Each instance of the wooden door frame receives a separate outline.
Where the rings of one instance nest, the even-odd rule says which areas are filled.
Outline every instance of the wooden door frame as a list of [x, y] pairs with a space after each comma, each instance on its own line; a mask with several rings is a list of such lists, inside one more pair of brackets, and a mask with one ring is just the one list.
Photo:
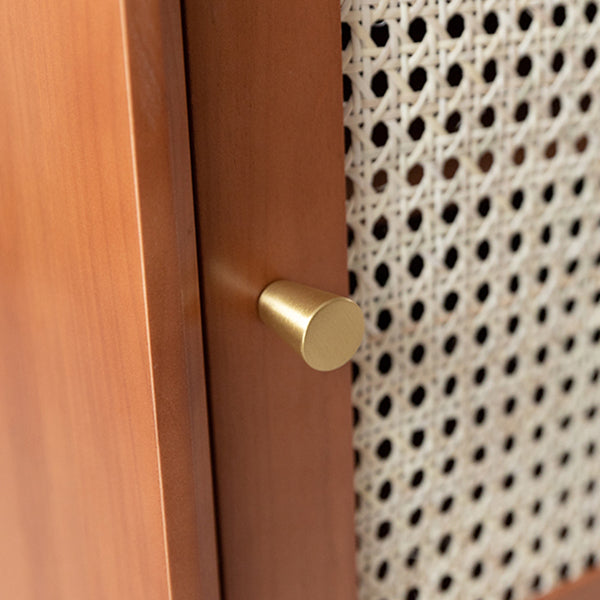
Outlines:
[[351, 599], [355, 594], [352, 443], [349, 366], [328, 374], [312, 371], [259, 322], [255, 304], [261, 290], [274, 279], [285, 278], [344, 295], [348, 294], [347, 280], [339, 1], [301, 2], [225, 0], [202, 2], [183, 0], [193, 164], [201, 261], [205, 334], [223, 592], [225, 600], [310, 600]]
[[151, 600], [216, 600], [219, 596], [190, 159], [179, 0], [121, 0], [117, 2], [54, 0], [47, 4], [26, 0], [3, 5], [0, 72], [3, 84], [0, 138], [2, 211], [0, 222], [2, 289], [0, 296], [0, 473], [4, 485], [0, 497], [0, 596], [24, 600], [73, 598]]
[[139, 226], [143, 256], [149, 345], [152, 363], [157, 441], [163, 497], [163, 513], [171, 598], [176, 599], [200, 598], [206, 600], [220, 598], [213, 484], [208, 419], [202, 324], [190, 152], [182, 29], [181, 6], [179, 0], [120, 0], [135, 168]]

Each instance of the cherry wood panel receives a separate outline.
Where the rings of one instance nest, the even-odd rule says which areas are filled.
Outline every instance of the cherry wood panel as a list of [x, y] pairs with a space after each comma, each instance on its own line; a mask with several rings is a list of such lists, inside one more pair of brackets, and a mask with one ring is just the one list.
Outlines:
[[576, 581], [561, 586], [548, 595], [544, 596], [543, 600], [598, 600], [600, 597], [600, 572], [594, 570], [583, 576]]
[[241, 0], [184, 1], [189, 101], [192, 125], [193, 159], [201, 257], [210, 406], [213, 440], [223, 592], [225, 600], [328, 600], [335, 598], [350, 600], [355, 594], [350, 373], [348, 366], [331, 373], [314, 372], [257, 320], [256, 301], [261, 289], [274, 279], [285, 278], [346, 295], [347, 290], [339, 1], [325, 0], [314, 3], [267, 0], [250, 4]]
[[177, 3], [164, 0], [104, 2], [85, 0], [3, 2], [0, 23], [0, 392], [0, 597], [24, 599], [211, 599], [218, 598], [194, 233], [179, 10]]

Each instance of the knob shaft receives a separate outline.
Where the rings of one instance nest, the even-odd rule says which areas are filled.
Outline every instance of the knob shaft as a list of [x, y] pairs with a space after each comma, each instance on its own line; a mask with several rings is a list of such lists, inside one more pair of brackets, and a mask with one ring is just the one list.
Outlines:
[[279, 280], [268, 285], [261, 293], [258, 300], [258, 311], [260, 319], [271, 328], [300, 355], [310, 367], [320, 371], [328, 371], [338, 368], [350, 360], [360, 345], [364, 332], [364, 321], [361, 309], [351, 299], [286, 280]]

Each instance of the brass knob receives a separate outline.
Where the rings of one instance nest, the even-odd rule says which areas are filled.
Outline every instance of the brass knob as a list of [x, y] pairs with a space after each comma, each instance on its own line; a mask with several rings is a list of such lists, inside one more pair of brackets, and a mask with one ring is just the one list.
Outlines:
[[271, 328], [300, 355], [310, 367], [320, 371], [330, 371], [343, 365], [352, 357], [360, 345], [364, 331], [364, 321], [361, 309], [351, 299], [290, 281], [280, 280], [272, 283], [263, 290], [258, 299], [258, 311], [260, 319]]

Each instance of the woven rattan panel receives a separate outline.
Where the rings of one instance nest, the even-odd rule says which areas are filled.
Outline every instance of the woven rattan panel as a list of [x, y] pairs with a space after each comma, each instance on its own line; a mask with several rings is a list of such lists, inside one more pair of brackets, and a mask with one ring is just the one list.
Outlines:
[[595, 2], [572, 0], [564, 3], [508, 0], [342, 1], [342, 13], [349, 265], [352, 295], [366, 313], [367, 337], [355, 359], [353, 393], [355, 428], [357, 557], [361, 600], [521, 599], [550, 590], [562, 579], [577, 577], [600, 557], [600, 410], [600, 59], [600, 16]]

